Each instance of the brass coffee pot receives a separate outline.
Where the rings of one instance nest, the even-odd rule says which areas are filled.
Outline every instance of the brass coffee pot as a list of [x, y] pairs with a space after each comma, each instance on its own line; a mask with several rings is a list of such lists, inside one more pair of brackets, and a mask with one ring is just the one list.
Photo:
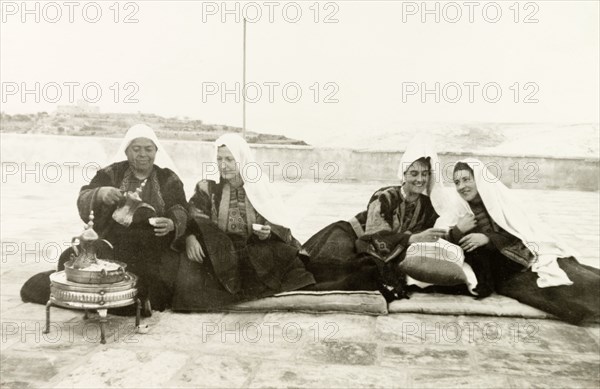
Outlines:
[[155, 211], [154, 207], [142, 201], [141, 194], [145, 185], [146, 185], [147, 179], [145, 179], [141, 184], [139, 188], [137, 188], [135, 192], [128, 192], [124, 193], [125, 199], [124, 204], [120, 206], [113, 212], [112, 217], [116, 222], [126, 227], [130, 226], [133, 220], [133, 217], [136, 211], [140, 208], [147, 208]]
[[[74, 252], [71, 256], [71, 267], [74, 269], [84, 269], [93, 264], [98, 262], [97, 253], [98, 249], [97, 244], [104, 241], [111, 249], [114, 249], [111, 243], [104, 239], [99, 239], [98, 235], [93, 228], [94, 212], [91, 210], [89, 217], [89, 221], [81, 235], [77, 237], [73, 237], [71, 241], [71, 246]], [[78, 249], [76, 243], [79, 243], [80, 248]]]
[[[126, 273], [124, 269], [128, 266], [123, 262], [106, 259], [98, 259], [97, 254], [100, 243], [105, 243], [114, 251], [112, 244], [108, 241], [99, 237], [93, 228], [94, 222], [94, 214], [91, 210], [88, 223], [80, 236], [72, 238], [71, 242], [73, 253], [70, 260], [65, 265], [65, 271], [67, 279], [72, 282], [90, 284], [105, 284], [118, 282], [124, 279]], [[79, 248], [76, 244], [79, 243]]]

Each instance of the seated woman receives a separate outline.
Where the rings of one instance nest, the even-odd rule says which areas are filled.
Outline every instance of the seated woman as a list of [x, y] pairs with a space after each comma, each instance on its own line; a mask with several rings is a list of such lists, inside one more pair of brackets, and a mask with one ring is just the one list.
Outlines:
[[290, 231], [285, 208], [281, 200], [268, 185], [266, 177], [258, 170], [258, 179], [245, 177], [242, 173], [259, 166], [253, 161], [249, 145], [236, 134], [226, 134], [215, 140], [217, 164], [220, 173], [215, 181], [204, 179], [197, 184], [195, 192], [187, 205], [190, 217], [185, 242], [187, 256], [180, 259], [180, 265], [175, 285], [173, 310], [184, 311], [204, 311], [229, 305], [233, 303], [269, 296], [280, 292], [296, 290], [315, 283], [314, 278], [305, 268], [299, 257], [300, 245]]
[[410, 244], [418, 242], [433, 242], [445, 235], [446, 229], [432, 228], [438, 217], [437, 209], [442, 189], [435, 171], [439, 166], [437, 155], [428, 139], [415, 138], [409, 144], [401, 159], [398, 175], [401, 185], [381, 188], [372, 195], [365, 210], [348, 221], [339, 221], [322, 229], [307, 241], [303, 246], [310, 256], [307, 269], [313, 273], [317, 282], [313, 290], [379, 290], [388, 301], [405, 297], [405, 276], [399, 272], [397, 265], [403, 259]]
[[568, 250], [551, 236], [542, 225], [524, 211], [519, 200], [497, 179], [490, 173], [481, 161], [474, 159], [466, 159], [455, 164], [453, 176], [456, 189], [461, 199], [461, 208], [454, 213], [464, 215], [449, 232], [449, 240], [461, 246], [465, 252], [466, 261], [470, 263], [477, 275], [480, 298], [494, 291], [550, 313], [572, 324], [600, 320], [600, 270], [580, 264], [576, 259], [568, 254]]
[[[127, 263], [127, 270], [138, 276], [138, 296], [144, 303], [145, 315], [150, 314], [150, 306], [155, 309], [164, 310], [170, 299], [169, 293], [159, 274], [161, 258], [168, 253], [176, 239], [184, 234], [187, 221], [186, 200], [182, 182], [170, 167], [174, 169], [174, 164], [164, 151], [153, 130], [148, 126], [140, 124], [132, 127], [128, 130], [114, 158], [115, 162], [97, 172], [89, 184], [82, 187], [77, 202], [79, 213], [83, 221], [88, 222], [90, 211], [94, 211], [94, 229], [101, 238], [110, 242], [114, 247], [112, 259]], [[48, 288], [49, 280], [47, 276], [28, 281], [22, 291], [23, 300], [44, 303], [48, 300], [49, 289], [40, 295], [41, 291]], [[136, 192], [140, 196], [142, 203], [138, 210], [122, 208], [126, 196]], [[72, 249], [68, 249], [60, 256], [58, 270], [63, 270], [65, 262], [71, 258]], [[156, 217], [154, 225], [149, 224], [150, 217]], [[101, 251], [99, 257], [111, 255]]]

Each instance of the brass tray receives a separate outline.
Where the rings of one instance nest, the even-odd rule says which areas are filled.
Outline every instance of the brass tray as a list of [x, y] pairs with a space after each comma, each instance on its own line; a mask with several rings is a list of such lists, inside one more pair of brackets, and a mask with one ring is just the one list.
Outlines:
[[117, 269], [111, 270], [107, 270], [103, 269], [99, 271], [95, 270], [77, 269], [73, 268], [73, 260], [68, 261], [65, 265], [65, 272], [67, 280], [72, 282], [86, 284], [110, 284], [123, 281], [125, 277], [127, 264], [119, 261], [107, 260], [101, 260], [103, 261], [113, 263], [119, 266]]

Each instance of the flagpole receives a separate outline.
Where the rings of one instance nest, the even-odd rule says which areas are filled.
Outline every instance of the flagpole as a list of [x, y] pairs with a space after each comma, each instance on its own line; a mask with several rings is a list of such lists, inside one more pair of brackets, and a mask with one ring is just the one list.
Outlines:
[[246, 76], [246, 20], [244, 17], [243, 26], [243, 75], [242, 92], [243, 116], [242, 137], [246, 140], [246, 98], [245, 94]]

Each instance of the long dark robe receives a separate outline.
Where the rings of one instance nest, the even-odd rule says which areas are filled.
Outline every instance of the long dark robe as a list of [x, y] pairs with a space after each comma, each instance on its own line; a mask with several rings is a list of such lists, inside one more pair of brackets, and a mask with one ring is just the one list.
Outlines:
[[[233, 190], [225, 180], [218, 184], [209, 180], [198, 182], [194, 196], [189, 200], [188, 211], [191, 217], [188, 225], [187, 234], [192, 234], [198, 239], [206, 256], [202, 264], [189, 259], [185, 253], [181, 254], [179, 269], [175, 284], [175, 292], [173, 300], [173, 310], [182, 311], [203, 311], [217, 309], [235, 303], [273, 295], [280, 292], [296, 290], [315, 283], [314, 278], [305, 268], [300, 258], [300, 244], [292, 235], [288, 228], [270, 223], [254, 210], [248, 199], [239, 204], [241, 225], [232, 224], [228, 212], [236, 198], [230, 195]], [[250, 232], [252, 223], [267, 224], [271, 226], [271, 236], [265, 240], [260, 240]], [[240, 198], [244, 198], [243, 188], [240, 188], [241, 194]]]
[[477, 227], [465, 234], [455, 227], [451, 229], [450, 241], [457, 243], [465, 235], [472, 233], [482, 233], [489, 237], [490, 241], [487, 245], [465, 254], [465, 260], [471, 264], [478, 280], [477, 292], [484, 297], [494, 291], [549, 313], [561, 319], [574, 324], [585, 322], [600, 322], [600, 269], [580, 264], [574, 257], [558, 258], [558, 264], [574, 284], [542, 288], [537, 286], [538, 275], [530, 270], [530, 265], [536, 258], [520, 240], [503, 229], [494, 222], [481, 202], [469, 203], [477, 219]]
[[306, 268], [313, 273], [317, 282], [314, 289], [319, 290], [380, 290], [388, 300], [405, 297], [405, 277], [397, 269], [398, 265], [405, 257], [409, 239], [412, 234], [421, 232], [433, 226], [438, 216], [435, 211], [428, 196], [419, 195], [418, 200], [412, 203], [406, 201], [399, 186], [381, 188], [371, 196], [366, 210], [357, 215], [349, 221], [339, 221], [324, 228], [309, 239], [303, 246], [310, 258]]
[[[114, 247], [112, 253], [105, 248], [97, 255], [101, 258], [114, 259], [127, 264], [127, 271], [138, 275], [138, 297], [150, 300], [153, 309], [162, 310], [167, 307], [171, 297], [171, 292], [161, 276], [161, 260], [168, 260], [173, 257], [174, 242], [185, 233], [187, 223], [186, 200], [182, 182], [173, 171], [155, 166], [141, 193], [141, 199], [155, 209], [140, 208], [135, 212], [132, 224], [126, 228], [111, 218], [118, 205], [107, 206], [97, 199], [98, 190], [102, 187], [114, 187], [126, 191], [134, 191], [141, 183], [134, 175], [127, 161], [112, 164], [98, 171], [89, 184], [81, 188], [77, 203], [80, 216], [84, 222], [88, 222], [90, 211], [94, 211], [94, 229], [102, 239], [109, 241]], [[46, 272], [29, 281], [23, 288], [21, 294], [24, 301], [44, 303], [49, 299], [49, 281], [46, 277], [52, 272]], [[163, 237], [155, 236], [153, 227], [148, 223], [148, 218], [157, 216], [171, 218], [176, 229]], [[64, 269], [64, 263], [70, 259], [72, 249], [68, 249], [60, 257], [58, 267], [59, 271]]]

